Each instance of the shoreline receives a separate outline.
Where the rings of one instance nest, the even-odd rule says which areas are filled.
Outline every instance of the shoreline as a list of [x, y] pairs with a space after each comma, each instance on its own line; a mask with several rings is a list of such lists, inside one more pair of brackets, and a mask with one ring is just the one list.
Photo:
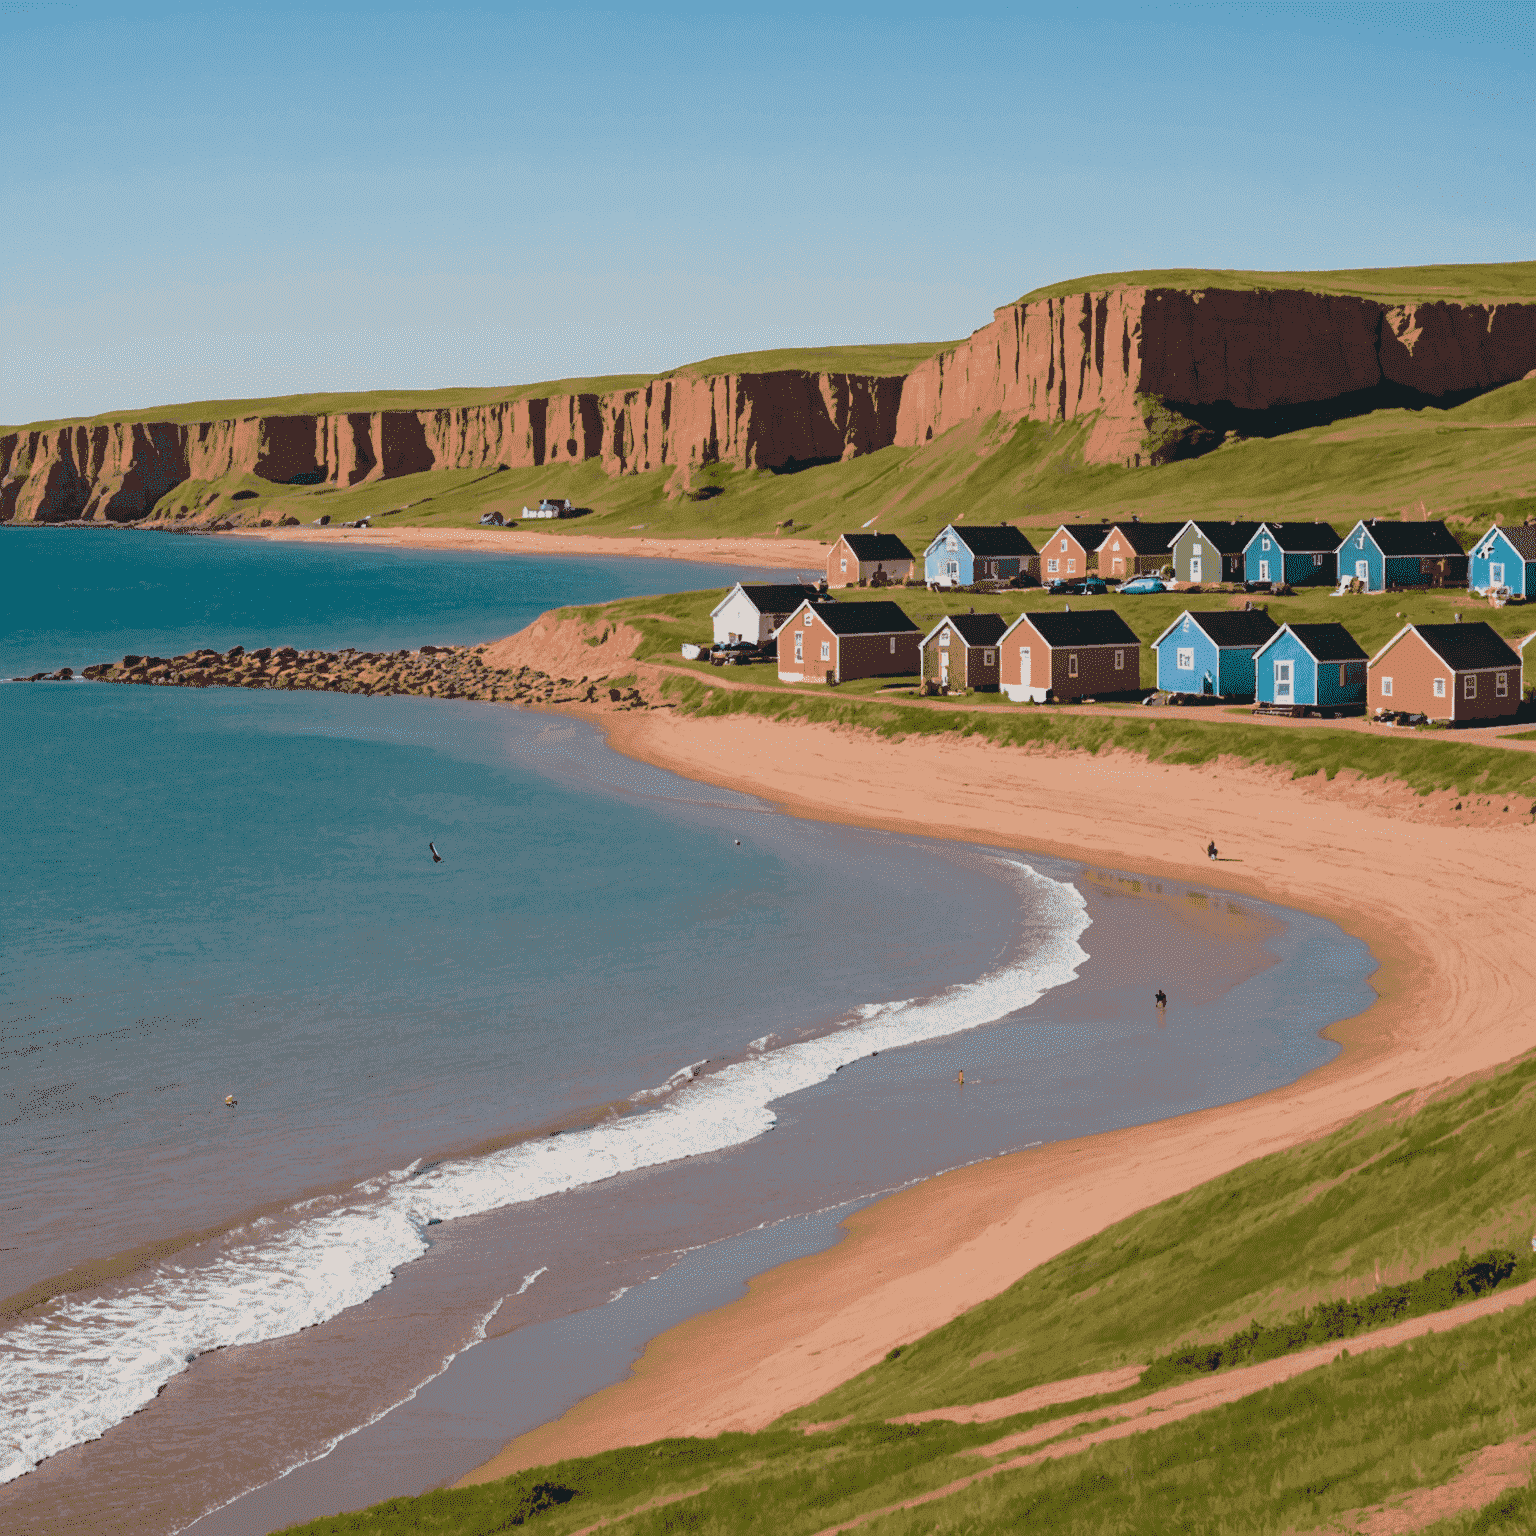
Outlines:
[[1536, 1046], [1536, 1023], [1521, 1002], [1536, 975], [1518, 940], [1536, 909], [1532, 878], [1515, 863], [1523, 846], [1517, 830], [1429, 827], [1406, 819], [1418, 797], [1405, 788], [1290, 780], [1275, 770], [1225, 764], [1198, 768], [1154, 764], [1122, 754], [1020, 753], [969, 740], [884, 741], [863, 731], [750, 719], [680, 719], [670, 714], [602, 718], [613, 750], [693, 779], [760, 796], [787, 815], [1093, 861], [1202, 886], [1213, 869], [1199, 852], [1208, 836], [1244, 855], [1220, 866], [1221, 889], [1309, 911], [1365, 942], [1378, 960], [1372, 1007], [1323, 1031], [1342, 1052], [1287, 1088], [1173, 1119], [994, 1158], [884, 1199], [849, 1218], [838, 1246], [761, 1275], [742, 1299], [654, 1338], [628, 1377], [505, 1447], [459, 1485], [490, 1480], [530, 1466], [665, 1437], [761, 1428], [1009, 1285], [1021, 1274], [1115, 1221], [1259, 1156], [1311, 1139], [1391, 1097], [1489, 1070]]

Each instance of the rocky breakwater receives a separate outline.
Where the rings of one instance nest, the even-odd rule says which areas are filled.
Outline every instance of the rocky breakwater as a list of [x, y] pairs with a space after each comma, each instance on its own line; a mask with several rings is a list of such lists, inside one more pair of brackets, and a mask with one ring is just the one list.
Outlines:
[[1269, 435], [1379, 408], [1453, 403], [1521, 378], [1536, 366], [1536, 304], [1385, 303], [1305, 291], [1120, 287], [1008, 304], [967, 340], [921, 363], [906, 377], [894, 441], [916, 447], [981, 414], [1053, 422], [1088, 421], [1083, 453], [1087, 462], [1144, 465], [1197, 455], [1236, 435]]
[[[557, 677], [526, 665], [505, 668], [486, 658], [491, 646], [426, 646], [416, 651], [372, 652], [349, 649], [335, 652], [265, 647], [249, 651], [237, 646], [225, 652], [203, 649], [168, 658], [134, 655], [84, 668], [78, 676], [92, 681], [153, 686], [258, 688], [374, 695], [401, 695], [525, 704], [588, 703], [620, 708], [671, 707], [648, 702], [638, 687], [609, 687], [607, 676]], [[72, 681], [76, 674], [67, 666], [55, 672], [14, 678], [15, 682]]]
[[241, 499], [253, 493], [219, 485], [247, 475], [270, 483], [350, 486], [435, 470], [519, 468], [598, 460], [610, 476], [674, 467], [680, 490], [689, 470], [722, 461], [753, 470], [840, 460], [888, 446], [895, 437], [902, 378], [840, 373], [774, 372], [656, 378], [641, 388], [603, 393], [573, 393], [437, 409], [243, 417], [188, 424], [147, 421], [94, 422], [0, 434], [0, 521], [142, 520], [175, 488], [191, 480], [202, 489], [177, 511], [186, 522], [242, 521]]

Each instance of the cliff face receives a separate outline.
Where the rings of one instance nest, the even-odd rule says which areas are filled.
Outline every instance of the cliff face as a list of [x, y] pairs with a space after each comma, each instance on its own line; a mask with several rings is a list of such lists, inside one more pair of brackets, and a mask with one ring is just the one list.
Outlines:
[[68, 427], [0, 436], [0, 520], [60, 521], [81, 518], [126, 521], [144, 517], [159, 497], [188, 479], [213, 481], [248, 473], [276, 483], [328, 483], [345, 486], [437, 469], [533, 466], [598, 459], [610, 475], [721, 462], [754, 469], [850, 458], [893, 442], [903, 380], [897, 377], [781, 372], [656, 380], [639, 390], [607, 394], [575, 394], [450, 409], [245, 418], [193, 424], [127, 423]]
[[1536, 305], [1385, 304], [1297, 291], [1174, 290], [1125, 287], [1003, 307], [990, 324], [901, 377], [791, 371], [660, 378], [634, 391], [561, 395], [460, 408], [243, 418], [192, 424], [125, 422], [13, 433], [0, 438], [0, 520], [138, 519], [146, 516], [158, 498], [185, 480], [216, 481], [248, 473], [275, 483], [327, 483], [346, 486], [441, 468], [518, 467], [597, 460], [611, 476], [674, 467], [682, 484], [689, 469], [723, 461], [745, 469], [774, 469], [849, 458], [895, 444], [920, 446], [975, 415], [1088, 424], [1083, 450], [1088, 463], [1150, 464], [1207, 450], [1231, 431], [1261, 436], [1381, 406], [1454, 401], [1522, 377], [1536, 366]]
[[[905, 380], [895, 442], [917, 446], [977, 413], [1062, 422], [1093, 415], [1085, 446], [1087, 462], [1139, 464], [1215, 446], [1227, 429], [1261, 435], [1382, 406], [1454, 401], [1520, 378], [1536, 364], [1536, 305], [1384, 304], [1304, 292], [1123, 288], [1006, 306], [967, 341], [920, 364]], [[1148, 437], [1156, 417], [1183, 418], [1184, 427], [1154, 443]]]

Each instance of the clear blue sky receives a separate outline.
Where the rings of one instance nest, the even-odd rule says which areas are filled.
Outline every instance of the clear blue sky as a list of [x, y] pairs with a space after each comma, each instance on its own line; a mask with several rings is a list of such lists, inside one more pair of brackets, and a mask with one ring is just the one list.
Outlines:
[[1158, 266], [1304, 268], [1522, 259], [1536, 255], [1536, 7], [1408, 0], [1048, 6], [633, 5], [610, 11], [572, 7], [116, 6], [0, 0], [5, 211], [0, 290], [0, 421], [15, 422], [176, 401], [337, 389], [491, 384], [662, 368], [709, 355], [774, 346], [955, 338], [1034, 285], [1092, 272]]

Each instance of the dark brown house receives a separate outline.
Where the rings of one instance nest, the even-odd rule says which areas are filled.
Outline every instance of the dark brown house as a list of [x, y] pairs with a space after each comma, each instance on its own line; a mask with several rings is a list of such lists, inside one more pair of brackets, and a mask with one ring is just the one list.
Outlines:
[[948, 616], [939, 622], [921, 642], [923, 680], [951, 691], [964, 690], [997, 691], [999, 684], [998, 643], [1007, 626], [1007, 620], [1000, 614], [972, 614]]
[[921, 631], [895, 602], [878, 601], [812, 605], [808, 600], [789, 617], [777, 632], [778, 676], [784, 682], [840, 683], [864, 677], [911, 675], [919, 672]]
[[1521, 657], [1514, 649], [1485, 622], [1405, 625], [1369, 662], [1367, 670], [1367, 711], [1400, 711], [1463, 724], [1495, 721], [1515, 714], [1521, 701]]
[[1127, 693], [1140, 690], [1140, 641], [1125, 620], [1111, 609], [1100, 609], [1084, 612], [1023, 613], [999, 639], [999, 684], [1002, 692], [1015, 702], [1077, 699], [1084, 697]]

